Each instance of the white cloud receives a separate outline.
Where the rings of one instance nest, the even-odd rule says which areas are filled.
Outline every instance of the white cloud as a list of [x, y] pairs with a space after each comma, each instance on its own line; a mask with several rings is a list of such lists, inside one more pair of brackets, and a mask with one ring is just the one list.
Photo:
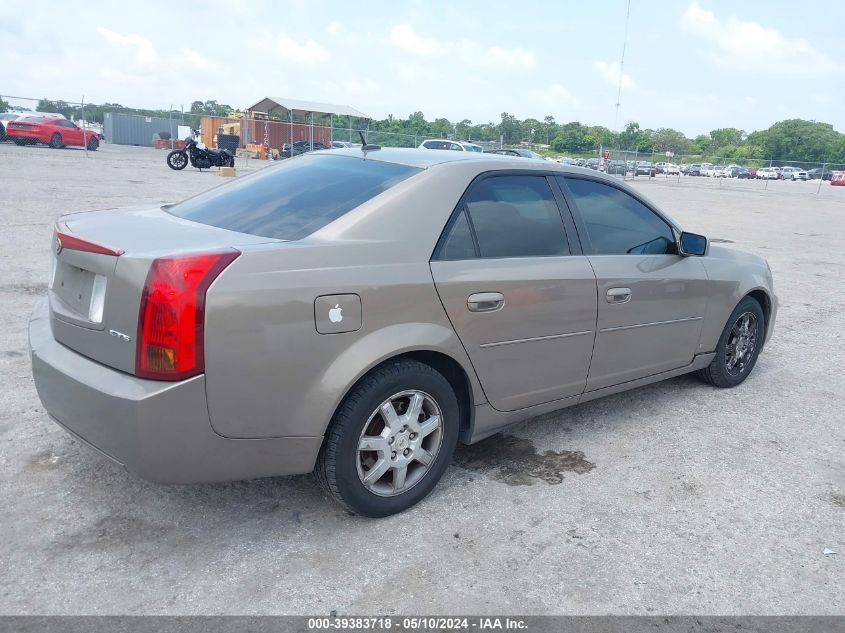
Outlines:
[[638, 90], [638, 86], [628, 73], [621, 72], [621, 66], [619, 62], [606, 62], [601, 60], [597, 60], [592, 63], [596, 69], [604, 80], [615, 88], [619, 86], [620, 82], [620, 73], [621, 75], [621, 83], [623, 90], [630, 91]]
[[396, 46], [408, 52], [424, 56], [431, 56], [444, 53], [444, 47], [437, 40], [420, 36], [416, 33], [412, 26], [408, 24], [398, 24], [392, 28], [390, 35], [390, 41]]
[[283, 34], [277, 39], [277, 49], [284, 59], [309, 66], [314, 66], [327, 61], [330, 57], [329, 52], [314, 41], [310, 39], [301, 44], [295, 40], [288, 36]]
[[451, 41], [447, 40], [439, 40], [419, 35], [410, 24], [404, 23], [393, 26], [390, 33], [390, 42], [395, 46], [407, 52], [418, 56], [432, 58], [443, 58], [447, 57], [451, 60], [457, 60], [465, 65], [477, 67], [484, 66], [502, 68], [513, 68], [530, 69], [536, 67], [536, 60], [534, 54], [521, 48], [503, 48], [499, 46], [486, 47], [472, 40], [464, 39]]
[[189, 48], [183, 48], [182, 52], [189, 65], [197, 69], [207, 69], [212, 66], [212, 63], [206, 58], [197, 52]]
[[684, 30], [712, 43], [725, 56], [721, 60], [725, 66], [761, 72], [786, 73], [804, 76], [809, 75], [824, 75], [842, 70], [840, 65], [805, 40], [787, 38], [776, 29], [768, 28], [756, 22], [744, 21], [732, 16], [722, 20], [712, 12], [704, 9], [695, 1], [687, 7], [680, 24]]
[[343, 26], [337, 21], [331, 21], [325, 29], [325, 32], [331, 35], [336, 35], [340, 34], [343, 30]]
[[112, 31], [99, 25], [96, 30], [109, 42], [120, 46], [135, 47], [136, 51], [135, 59], [140, 64], [154, 63], [159, 60], [159, 56], [152, 43], [148, 40], [136, 34], [131, 34], [123, 35]]

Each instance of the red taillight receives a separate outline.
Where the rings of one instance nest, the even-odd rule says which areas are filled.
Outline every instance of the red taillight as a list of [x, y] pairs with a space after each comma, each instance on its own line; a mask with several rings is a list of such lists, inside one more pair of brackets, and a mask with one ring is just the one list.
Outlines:
[[241, 254], [238, 250], [158, 258], [154, 260], [147, 277], [141, 300], [137, 336], [136, 359], [136, 376], [161, 380], [180, 380], [202, 373], [204, 369], [204, 312], [206, 291], [219, 274]]
[[56, 239], [58, 242], [57, 253], [65, 249], [114, 256], [116, 257], [122, 255], [125, 251], [81, 239], [72, 235], [60, 232], [56, 232]]

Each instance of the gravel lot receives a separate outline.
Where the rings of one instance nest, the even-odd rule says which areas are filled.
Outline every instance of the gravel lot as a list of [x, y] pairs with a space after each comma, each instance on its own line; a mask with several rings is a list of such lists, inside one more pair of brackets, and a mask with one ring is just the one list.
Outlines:
[[222, 182], [216, 173], [168, 170], [161, 150], [105, 146], [87, 158], [82, 151], [0, 145], [0, 192], [0, 385], [0, 613], [6, 614], [499, 613], [642, 614], [840, 614], [845, 612], [845, 493], [844, 292], [832, 282], [845, 277], [845, 190], [809, 183], [725, 183], [708, 179], [643, 179], [635, 183], [686, 227], [769, 258], [781, 304], [775, 335], [749, 380], [735, 390], [717, 390], [686, 376], [538, 418], [513, 429], [513, 435], [458, 449], [457, 459], [431, 497], [407, 513], [380, 521], [350, 517], [324, 497], [310, 476], [199, 486], [165, 487], [141, 482], [79, 444], [50, 421], [40, 405], [30, 375], [26, 331], [31, 306], [45, 291], [50, 231], [56, 217], [66, 211], [172, 201]]

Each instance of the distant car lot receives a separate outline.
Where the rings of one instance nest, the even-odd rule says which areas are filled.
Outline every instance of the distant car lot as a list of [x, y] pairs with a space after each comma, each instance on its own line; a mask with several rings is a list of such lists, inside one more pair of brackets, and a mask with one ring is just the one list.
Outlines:
[[[0, 201], [0, 227], [6, 248], [2, 251], [0, 357], [0, 459], [3, 469], [0, 499], [4, 509], [0, 609], [5, 613], [264, 613], [483, 612], [836, 614], [845, 600], [840, 560], [823, 549], [843, 551], [841, 523], [845, 504], [845, 474], [842, 470], [844, 387], [838, 370], [845, 362], [840, 329], [845, 300], [829, 289], [845, 267], [839, 236], [845, 229], [845, 188], [797, 182], [710, 179], [638, 178], [634, 184], [690, 229], [767, 257], [773, 268], [781, 304], [775, 336], [747, 384], [729, 392], [717, 392], [687, 377], [538, 418], [515, 429], [511, 437], [462, 449], [433, 496], [409, 512], [384, 520], [375, 539], [371, 522], [352, 518], [324, 501], [307, 476], [219, 485], [164, 487], [142, 482], [81, 446], [48, 420], [38, 402], [29, 373], [25, 325], [33, 302], [45, 292], [50, 234], [55, 217], [69, 211], [174, 201], [224, 182], [213, 172], [168, 170], [162, 150], [104, 145], [86, 159], [81, 148], [57, 152], [43, 146], [21, 147], [0, 145], [5, 194]], [[238, 160], [239, 176], [274, 163]]]

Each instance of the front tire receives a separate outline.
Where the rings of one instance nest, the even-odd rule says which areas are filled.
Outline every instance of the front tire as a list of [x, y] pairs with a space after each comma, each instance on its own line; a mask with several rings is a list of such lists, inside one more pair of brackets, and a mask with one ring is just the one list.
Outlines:
[[50, 147], [54, 149], [62, 148], [62, 136], [58, 133], [54, 133], [51, 137], [49, 144]]
[[99, 141], [96, 137], [92, 137], [88, 139], [87, 145], [87, 149], [90, 151], [95, 151], [98, 149], [99, 145]]
[[330, 426], [315, 469], [316, 477], [329, 494], [352, 513], [370, 517], [385, 517], [405, 510], [422, 500], [435, 486], [449, 465], [457, 442], [459, 429], [459, 407], [455, 393], [444, 376], [429, 366], [415, 361], [391, 361], [375, 369], [355, 386], [338, 409]]
[[717, 345], [717, 352], [710, 365], [697, 373], [700, 378], [711, 385], [722, 388], [730, 388], [741, 384], [748, 376], [754, 368], [763, 344], [766, 330], [765, 316], [759, 303], [753, 297], [746, 297], [735, 308], [727, 322]]
[[188, 157], [186, 152], [182, 150], [172, 150], [167, 156], [166, 161], [169, 167], [174, 170], [182, 170], [188, 165]]

